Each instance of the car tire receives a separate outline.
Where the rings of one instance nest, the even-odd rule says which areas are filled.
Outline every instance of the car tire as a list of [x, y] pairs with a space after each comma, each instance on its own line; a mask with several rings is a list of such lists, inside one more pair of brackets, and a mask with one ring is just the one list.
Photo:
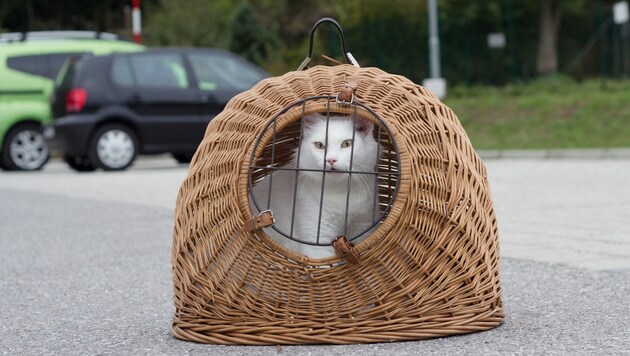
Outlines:
[[63, 159], [70, 167], [76, 171], [81, 172], [90, 172], [95, 171], [97, 167], [96, 167], [88, 157], [82, 156], [78, 156], [64, 155]]
[[94, 134], [90, 144], [89, 158], [93, 164], [97, 167], [107, 171], [111, 171], [124, 170], [132, 164], [138, 153], [139, 146], [137, 136], [131, 128], [125, 125], [119, 124], [107, 124], [97, 129]]
[[42, 133], [41, 125], [33, 123], [24, 123], [16, 126], [8, 132], [3, 143], [0, 166], [7, 170], [14, 170], [33, 171], [41, 169], [49, 159], [49, 151]]
[[173, 158], [179, 163], [190, 163], [194, 155], [194, 152], [189, 152], [191, 153], [172, 153]]

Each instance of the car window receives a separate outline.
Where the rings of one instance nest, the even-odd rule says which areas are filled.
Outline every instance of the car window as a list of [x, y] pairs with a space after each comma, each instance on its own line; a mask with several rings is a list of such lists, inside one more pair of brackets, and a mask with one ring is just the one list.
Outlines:
[[7, 59], [7, 64], [9, 68], [30, 74], [31, 74], [55, 80], [65, 60], [69, 57], [84, 54], [81, 52], [74, 52], [72, 53], [62, 53], [38, 55], [34, 55], [14, 56]]
[[190, 53], [189, 57], [193, 71], [197, 79], [199, 88], [205, 90], [230, 90], [243, 91], [250, 88], [264, 77], [261, 71], [252, 65], [235, 56], [231, 56], [221, 53]]
[[46, 77], [47, 69], [48, 55], [30, 55], [28, 56], [17, 56], [8, 58], [7, 64], [9, 68], [30, 74]]
[[55, 82], [55, 86], [59, 88], [64, 88], [66, 89], [71, 87], [73, 81], [76, 74], [80, 69], [83, 65], [83, 61], [81, 61], [82, 56], [69, 56], [64, 63], [61, 68]]
[[62, 54], [53, 54], [49, 55], [49, 71], [51, 79], [56, 79], [64, 63], [69, 57], [74, 56], [78, 56], [82, 53], [64, 53]]
[[118, 86], [123, 87], [133, 87], [134, 85], [133, 77], [127, 56], [123, 56], [113, 58], [111, 71], [111, 75], [113, 83]]
[[[144, 55], [129, 56], [131, 67], [138, 87], [151, 88], [162, 88], [181, 89], [190, 87], [182, 58], [179, 54], [142, 54]], [[118, 70], [124, 71], [123, 68]]]

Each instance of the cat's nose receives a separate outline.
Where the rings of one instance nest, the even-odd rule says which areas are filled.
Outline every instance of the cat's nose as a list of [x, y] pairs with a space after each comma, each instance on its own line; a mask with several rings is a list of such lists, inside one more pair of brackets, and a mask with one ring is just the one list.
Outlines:
[[330, 165], [331, 167], [338, 161], [335, 159], [327, 159], [327, 161]]

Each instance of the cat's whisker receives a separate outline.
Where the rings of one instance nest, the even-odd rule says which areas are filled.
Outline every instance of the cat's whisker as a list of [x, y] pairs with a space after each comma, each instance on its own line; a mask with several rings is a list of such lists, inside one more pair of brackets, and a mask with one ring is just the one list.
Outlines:
[[368, 178], [362, 175], [354, 175], [352, 179], [356, 179], [356, 185], [355, 185], [358, 189], [359, 190], [359, 194], [367, 196], [371, 199], [372, 197], [372, 189], [369, 188], [370, 183], [368, 180]]
[[358, 162], [353, 162], [353, 170], [351, 171], [358, 172], [375, 172], [374, 167], [369, 165]]

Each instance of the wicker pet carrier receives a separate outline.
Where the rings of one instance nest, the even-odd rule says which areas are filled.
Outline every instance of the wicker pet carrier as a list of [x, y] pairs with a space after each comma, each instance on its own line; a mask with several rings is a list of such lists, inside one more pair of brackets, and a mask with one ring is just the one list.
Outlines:
[[[205, 343], [228, 344], [342, 344], [421, 339], [491, 329], [504, 320], [499, 275], [497, 228], [485, 167], [475, 152], [455, 114], [428, 91], [401, 76], [392, 75], [377, 69], [344, 64], [331, 67], [319, 66], [264, 80], [231, 100], [222, 113], [211, 121], [183, 182], [177, 200], [172, 257], [175, 311], [171, 332], [180, 339]], [[320, 169], [305, 169], [301, 164], [308, 151], [321, 152], [325, 158]], [[334, 184], [347, 190], [337, 206], [329, 207], [325, 190]], [[323, 139], [312, 144], [302, 140], [311, 124], [325, 127]], [[344, 168], [330, 158], [331, 151], [351, 152], [350, 165]], [[338, 149], [333, 144], [343, 122], [351, 126], [352, 138], [345, 138]], [[361, 139], [369, 144], [374, 155], [372, 164], [359, 164], [359, 156], [370, 150], [358, 144]], [[299, 221], [312, 221], [313, 233], [299, 235]], [[311, 204], [320, 213], [300, 218], [302, 205]], [[313, 188], [302, 189], [304, 176], [318, 179]], [[332, 218], [340, 220], [338, 234], [326, 229]], [[278, 193], [293, 199], [274, 205]], [[328, 208], [346, 212], [332, 217], [325, 215]], [[304, 252], [318, 249], [331, 253], [314, 256]], [[352, 190], [356, 182], [366, 183], [357, 191]], [[292, 179], [288, 185], [281, 174]], [[298, 194], [314, 194], [308, 199]]]

